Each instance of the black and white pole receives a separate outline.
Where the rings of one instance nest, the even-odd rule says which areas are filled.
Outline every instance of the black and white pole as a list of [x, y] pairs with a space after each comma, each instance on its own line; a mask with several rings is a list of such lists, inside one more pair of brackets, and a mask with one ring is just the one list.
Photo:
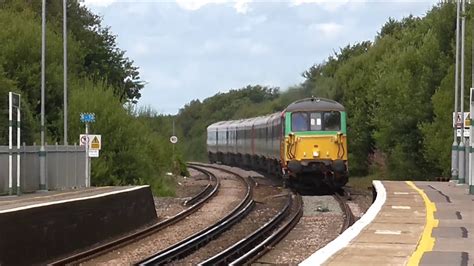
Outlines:
[[9, 194], [12, 195], [13, 193], [13, 113], [15, 108], [17, 113], [17, 118], [16, 122], [17, 132], [17, 137], [16, 166], [16, 192], [18, 195], [21, 193], [20, 188], [20, 147], [21, 139], [20, 124], [21, 120], [20, 113], [20, 95], [9, 91], [9, 180], [8, 178]]
[[454, 114], [454, 137], [452, 147], [451, 175], [451, 181], [457, 182], [459, 174], [458, 167], [459, 149], [458, 145], [457, 130], [458, 126], [456, 122], [458, 115], [458, 102], [459, 94], [458, 96], [459, 80], [459, 47], [460, 41], [459, 43], [460, 19], [459, 21], [460, 13], [460, 7], [459, 0], [456, 1], [457, 6], [456, 27], [456, 48], [455, 71], [455, 91]]
[[12, 96], [13, 98], [12, 92], [9, 92], [9, 169], [8, 174], [9, 172], [8, 185], [8, 191], [9, 195], [12, 195], [13, 178], [12, 175], [12, 143], [13, 145], [12, 141], [13, 135], [12, 137], [13, 131], [13, 117]]
[[40, 164], [40, 190], [47, 190], [46, 173], [46, 167], [45, 162], [46, 164], [45, 137], [45, 57], [46, 35], [46, 0], [42, 0], [42, 42], [41, 65], [41, 123], [40, 127], [41, 133], [41, 145], [39, 154]]
[[[173, 120], [172, 132], [172, 136], [175, 136], [175, 121]], [[175, 160], [174, 155], [175, 145], [173, 144], [176, 144], [172, 142], [173, 146], [172, 144], [172, 152], [173, 160]]]
[[175, 146], [178, 141], [178, 139], [176, 135], [175, 134], [175, 122], [173, 119], [173, 130], [171, 138], [170, 136], [170, 141], [172, 145], [172, 157], [173, 169], [176, 169], [175, 149]]
[[16, 105], [17, 113], [17, 163], [17, 170], [16, 172], [17, 176], [17, 180], [16, 185], [17, 183], [17, 189], [16, 191], [17, 195], [21, 195], [20, 186], [20, 149], [21, 137], [20, 126], [21, 122], [20, 105], [20, 95], [17, 95], [17, 101]]

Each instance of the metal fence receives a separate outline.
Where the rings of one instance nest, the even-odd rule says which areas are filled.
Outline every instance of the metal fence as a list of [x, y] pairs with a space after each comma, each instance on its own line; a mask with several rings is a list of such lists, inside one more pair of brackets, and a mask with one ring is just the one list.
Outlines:
[[[45, 145], [46, 155], [46, 179], [47, 189], [52, 190], [58, 190], [77, 187], [84, 187], [86, 182], [85, 177], [85, 147], [74, 145], [59, 145]], [[40, 167], [39, 156], [40, 146], [28, 146], [24, 145], [19, 149], [20, 157], [20, 189], [22, 193], [38, 191], [40, 187]], [[0, 195], [5, 194], [9, 192], [9, 151], [8, 146], [0, 146]], [[12, 149], [12, 180], [12, 186], [15, 190], [17, 186], [17, 163], [16, 165], [18, 150], [16, 147]]]

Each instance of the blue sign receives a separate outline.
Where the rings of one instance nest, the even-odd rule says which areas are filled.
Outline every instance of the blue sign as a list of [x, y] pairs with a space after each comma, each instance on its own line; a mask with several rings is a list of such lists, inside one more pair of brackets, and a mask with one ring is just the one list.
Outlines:
[[80, 116], [81, 122], [86, 123], [90, 123], [95, 122], [95, 114], [93, 113], [81, 113]]

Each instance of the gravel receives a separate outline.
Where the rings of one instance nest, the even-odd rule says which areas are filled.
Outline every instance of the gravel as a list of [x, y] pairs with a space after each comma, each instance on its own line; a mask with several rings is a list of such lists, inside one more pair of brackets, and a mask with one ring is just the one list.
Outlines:
[[209, 182], [209, 178], [204, 174], [196, 170], [189, 168], [190, 177], [180, 177], [182, 176], [175, 177], [177, 185], [176, 190], [176, 197], [154, 197], [155, 208], [160, 221], [161, 220], [167, 219], [177, 214], [188, 207], [183, 206], [184, 201], [196, 195], [200, 192], [207, 186]]
[[[343, 217], [342, 212], [338, 203], [332, 196], [303, 196], [304, 208], [304, 213], [296, 227], [279, 243], [272, 249], [262, 257], [255, 262], [256, 265], [263, 264], [280, 264], [295, 265], [301, 262], [318, 250], [323, 247], [338, 236], [343, 222]], [[349, 201], [349, 205], [357, 219], [361, 217], [371, 205], [372, 201], [371, 190], [363, 191], [348, 188], [351, 195], [351, 201]]]
[[[241, 182], [217, 170], [215, 172], [221, 180], [221, 186], [216, 196], [211, 199], [200, 209], [183, 220], [139, 241], [125, 247], [117, 249], [102, 256], [84, 263], [86, 265], [128, 265], [133, 264], [147, 257], [176, 243], [216, 222], [236, 207], [243, 197], [245, 189]], [[165, 207], [168, 200], [164, 200], [158, 197], [158, 210], [162, 217], [176, 211], [171, 207]], [[191, 196], [195, 192], [187, 194], [187, 190], [183, 190], [182, 195]], [[171, 204], [177, 204], [170, 199]]]
[[340, 207], [338, 202], [334, 200], [333, 196], [303, 196], [304, 208], [304, 216], [318, 216], [324, 213], [329, 212], [341, 215], [342, 211]]
[[257, 202], [252, 211], [248, 215], [217, 238], [213, 240], [189, 256], [175, 263], [178, 264], [195, 265], [213, 256], [226, 249], [235, 243], [248, 236], [273, 218], [285, 204], [287, 198], [285, 193], [285, 197], [280, 196], [282, 193], [281, 189], [265, 185], [259, 185], [254, 188], [253, 199]]

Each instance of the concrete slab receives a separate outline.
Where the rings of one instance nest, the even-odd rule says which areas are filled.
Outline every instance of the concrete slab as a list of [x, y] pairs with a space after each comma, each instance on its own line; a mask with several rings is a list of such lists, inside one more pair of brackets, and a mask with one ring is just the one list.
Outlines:
[[369, 230], [391, 230], [396, 231], [413, 232], [417, 231], [415, 232], [423, 231], [424, 227], [424, 223], [416, 223], [410, 224], [402, 223], [402, 221], [398, 221], [398, 223], [384, 223], [374, 222], [369, 225], [366, 229]]
[[435, 217], [436, 219], [440, 219], [461, 220], [462, 218], [461, 212], [460, 211], [452, 210], [441, 210], [435, 212]]
[[468, 254], [465, 252], [452, 252], [434, 251], [430, 251], [432, 252], [427, 252], [423, 255], [419, 265], [464, 265], [468, 266]]
[[439, 219], [439, 223], [438, 227], [465, 227], [474, 234], [474, 219], [469, 220], [461, 219]]
[[362, 234], [356, 239], [357, 242], [364, 243], [381, 243], [402, 244], [415, 244], [419, 241], [422, 230], [413, 232], [409, 231], [405, 231], [393, 230], [364, 230]]
[[415, 244], [403, 244], [381, 243], [366, 243], [356, 242], [346, 248], [349, 253], [356, 254], [363, 256], [370, 256], [374, 255], [374, 256], [382, 254], [390, 254], [399, 257], [403, 257], [407, 254], [411, 254], [415, 249], [417, 245]]
[[431, 235], [436, 238], [467, 238], [468, 234], [467, 228], [463, 227], [436, 227], [438, 228], [434, 228]]
[[348, 266], [346, 265], [357, 266], [369, 266], [392, 265], [405, 265], [409, 258], [410, 257], [402, 256], [399, 257], [395, 256], [388, 256], [380, 254], [381, 255], [375, 256], [373, 255], [363, 256], [355, 254], [345, 254], [335, 259], [330, 260], [324, 265]]
[[437, 242], [433, 250], [436, 251], [450, 251], [454, 252], [461, 251], [467, 252], [471, 254], [474, 254], [474, 238], [467, 238], [449, 239], [437, 238]]
[[[401, 218], [396, 216], [378, 216], [376, 221], [378, 222], [376, 223], [395, 223], [395, 224], [400, 222]], [[420, 223], [424, 224], [426, 220], [426, 218], [425, 217], [420, 215], [421, 216], [414, 217], [410, 217], [410, 219], [406, 220], [405, 223], [408, 224], [420, 224]]]

